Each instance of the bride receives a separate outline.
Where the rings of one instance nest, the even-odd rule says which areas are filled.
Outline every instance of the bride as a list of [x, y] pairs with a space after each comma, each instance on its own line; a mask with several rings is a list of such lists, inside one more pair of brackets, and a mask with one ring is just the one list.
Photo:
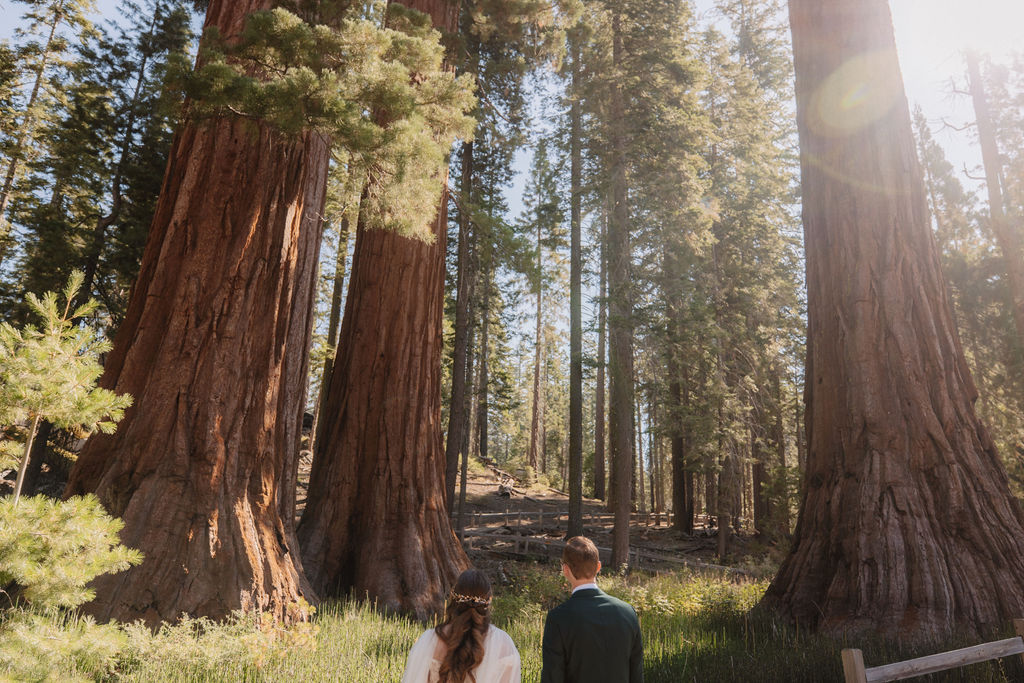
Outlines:
[[438, 626], [423, 633], [410, 651], [402, 683], [520, 683], [521, 677], [519, 654], [509, 634], [490, 624], [491, 585], [483, 573], [470, 568], [460, 575], [449, 597], [443, 622]]

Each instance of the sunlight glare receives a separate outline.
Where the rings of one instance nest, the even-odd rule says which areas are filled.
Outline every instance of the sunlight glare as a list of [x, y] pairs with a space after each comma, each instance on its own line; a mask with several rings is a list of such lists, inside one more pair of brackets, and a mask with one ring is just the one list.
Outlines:
[[837, 136], [850, 134], [887, 115], [902, 93], [898, 83], [880, 76], [892, 73], [891, 66], [895, 58], [891, 50], [863, 54], [846, 62], [823, 82], [811, 100], [808, 123], [819, 135]]
[[902, 53], [912, 51], [940, 61], [968, 50], [976, 50], [997, 57], [1004, 57], [1011, 52], [1023, 49], [1021, 29], [1024, 24], [1024, 3], [1020, 0], [890, 0]]

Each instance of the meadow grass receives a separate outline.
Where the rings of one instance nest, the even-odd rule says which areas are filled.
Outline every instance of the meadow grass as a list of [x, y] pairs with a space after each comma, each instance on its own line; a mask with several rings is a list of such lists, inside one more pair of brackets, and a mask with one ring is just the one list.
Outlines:
[[[116, 681], [264, 681], [372, 683], [399, 682], [410, 646], [426, 626], [403, 617], [387, 616], [365, 601], [351, 599], [322, 606], [312, 623], [282, 630], [249, 615], [223, 625], [194, 619], [154, 634], [141, 627], [126, 628], [127, 644], [106, 673], [94, 672], [89, 678]], [[640, 616], [645, 642], [645, 682], [658, 683], [737, 681], [747, 683], [778, 681], [842, 681], [840, 651], [847, 643], [805, 633], [752, 610], [767, 586], [767, 580], [733, 580], [723, 576], [690, 573], [650, 574], [602, 576], [602, 589], [633, 604]], [[540, 681], [542, 632], [546, 611], [567, 597], [555, 563], [506, 563], [500, 568], [506, 585], [496, 586], [493, 622], [510, 634], [521, 652], [524, 683]], [[1020, 657], [921, 680], [1000, 682], [1024, 680]], [[880, 642], [857, 642], [870, 666], [973, 643], [958, 642], [926, 650], [903, 648]]]

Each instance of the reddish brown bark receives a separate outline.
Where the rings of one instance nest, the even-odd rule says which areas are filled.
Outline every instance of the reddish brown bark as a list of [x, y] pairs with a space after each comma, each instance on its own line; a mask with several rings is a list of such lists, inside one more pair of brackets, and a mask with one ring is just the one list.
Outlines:
[[[102, 619], [143, 619], [151, 625], [183, 614], [221, 618], [238, 609], [270, 611], [280, 619], [305, 616], [297, 601], [314, 599], [303, 576], [293, 529], [295, 474], [311, 330], [310, 319], [329, 151], [326, 140], [311, 134], [291, 140], [252, 122], [225, 119], [185, 125], [175, 140], [138, 279], [101, 383], [135, 399], [115, 434], [92, 437], [77, 462], [65, 494], [96, 493], [112, 515], [124, 518], [121, 542], [144, 552], [144, 563], [126, 572], [99, 578], [89, 611]], [[228, 36], [237, 32], [245, 13], [267, 6], [265, 2], [230, 3], [213, 0], [206, 21]]]
[[[322, 435], [317, 445], [307, 505], [298, 529], [308, 573], [315, 588], [324, 594], [353, 593], [375, 599], [384, 607], [425, 617], [443, 607], [445, 593], [468, 562], [452, 531], [445, 503], [445, 457], [442, 442], [440, 399], [443, 297], [447, 200], [443, 196], [434, 225], [435, 242], [429, 244], [384, 231], [359, 228], [334, 372], [327, 390]], [[454, 31], [459, 4], [445, 0], [416, 0], [404, 4], [429, 14], [439, 30]]]
[[326, 595], [352, 590], [358, 595], [368, 594], [390, 608], [423, 617], [443, 606], [443, 594], [467, 561], [451, 529], [444, 499], [444, 456], [441, 440], [440, 410], [441, 330], [445, 216], [443, 210], [435, 225], [436, 242], [430, 245], [383, 231], [359, 229], [353, 262], [349, 293], [335, 366], [324, 407], [324, 428], [317, 446], [307, 504], [298, 530], [309, 575], [316, 589]]
[[830, 632], [864, 632], [913, 640], [932, 640], [959, 633], [988, 631], [1024, 611], [1024, 513], [1010, 494], [1005, 473], [989, 435], [973, 411], [976, 393], [958, 340], [930, 226], [924, 190], [896, 56], [887, 0], [791, 0], [803, 185], [808, 294], [807, 426], [808, 452], [806, 486], [792, 551], [765, 596], [765, 602], [802, 624]]

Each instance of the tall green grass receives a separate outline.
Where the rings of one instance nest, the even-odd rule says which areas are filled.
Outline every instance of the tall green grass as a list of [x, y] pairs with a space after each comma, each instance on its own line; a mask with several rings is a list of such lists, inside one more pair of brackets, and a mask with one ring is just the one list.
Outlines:
[[[94, 678], [116, 681], [259, 681], [375, 683], [399, 682], [409, 648], [426, 626], [401, 617], [385, 616], [363, 601], [349, 600], [322, 606], [312, 624], [280, 630], [251, 616], [218, 625], [201, 620], [187, 621], [153, 635], [141, 627], [126, 628], [127, 643], [110, 671]], [[711, 682], [842, 681], [840, 650], [849, 644], [802, 632], [763, 615], [751, 616], [751, 610], [765, 590], [768, 581], [734, 581], [722, 576], [677, 573], [653, 577], [639, 574], [601, 577], [602, 588], [634, 605], [640, 616], [645, 642], [645, 680], [649, 683]], [[555, 564], [504, 564], [503, 572], [509, 583], [496, 588], [493, 623], [509, 632], [521, 652], [524, 682], [539, 682], [541, 669], [541, 638], [546, 611], [567, 597]], [[1003, 682], [1024, 680], [1019, 657], [920, 680], [938, 681]], [[929, 653], [878, 642], [857, 642], [870, 666]], [[928, 651], [937, 651], [969, 644], [957, 641]]]

